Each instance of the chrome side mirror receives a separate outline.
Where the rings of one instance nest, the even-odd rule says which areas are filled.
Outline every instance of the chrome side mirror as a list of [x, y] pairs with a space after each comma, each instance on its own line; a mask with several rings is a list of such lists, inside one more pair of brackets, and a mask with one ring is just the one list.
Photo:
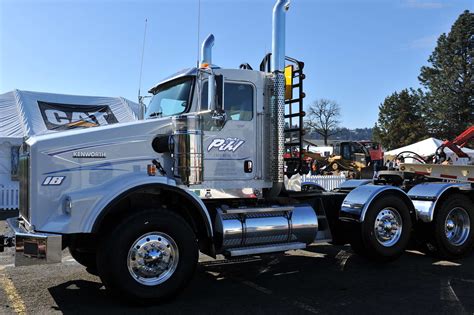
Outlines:
[[214, 73], [208, 76], [208, 109], [212, 111], [212, 112], [216, 111], [217, 104], [216, 103], [216, 81]]
[[210, 74], [208, 80], [208, 108], [213, 112], [219, 112], [223, 111], [224, 103], [223, 105], [224, 95], [224, 80], [223, 75], [218, 75]]
[[226, 120], [226, 115], [224, 109], [224, 80], [223, 75], [218, 75], [210, 74], [208, 80], [208, 108], [211, 110], [212, 116], [211, 115], [213, 121], [216, 126], [221, 127], [223, 126]]

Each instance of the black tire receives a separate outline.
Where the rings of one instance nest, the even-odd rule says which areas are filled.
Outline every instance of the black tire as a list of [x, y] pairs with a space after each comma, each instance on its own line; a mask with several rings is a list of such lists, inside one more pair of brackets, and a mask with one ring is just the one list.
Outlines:
[[[430, 233], [427, 244], [427, 249], [436, 256], [443, 258], [454, 259], [463, 257], [471, 253], [474, 245], [474, 204], [467, 196], [460, 194], [453, 194], [443, 201], [436, 209], [434, 219], [429, 230]], [[449, 241], [445, 231], [447, 217], [453, 209], [457, 209], [463, 209], [469, 218], [469, 231], [465, 237], [465, 241], [455, 245], [454, 238], [453, 241]]]
[[76, 248], [69, 246], [69, 251], [72, 257], [80, 264], [84, 266], [93, 270], [97, 269], [96, 268], [96, 254], [93, 252], [85, 251], [84, 249]]
[[[412, 228], [412, 222], [409, 210], [406, 204], [399, 197], [392, 195], [388, 195], [380, 198], [371, 205], [366, 212], [364, 221], [360, 224], [354, 225], [353, 234], [350, 241], [352, 249], [358, 254], [360, 254], [372, 260], [381, 261], [391, 261], [397, 259], [404, 251], [409, 242]], [[398, 214], [401, 225], [399, 236], [393, 237], [392, 244], [390, 240], [384, 241], [378, 239], [375, 230], [375, 225], [378, 215], [382, 216], [385, 214], [389, 215], [392, 214]]]
[[[184, 219], [173, 212], [163, 209], [141, 211], [127, 218], [110, 233], [100, 241], [97, 257], [97, 266], [99, 275], [106, 288], [120, 296], [129, 298], [133, 302], [143, 303], [156, 302], [168, 299], [176, 295], [191, 279], [196, 267], [198, 259], [198, 247], [196, 237], [193, 231]], [[175, 242], [177, 253], [177, 265], [171, 269], [176, 268], [164, 282], [146, 285], [135, 279], [128, 267], [129, 257], [129, 251], [137, 240], [151, 232], [160, 233]]]
[[361, 226], [360, 224], [352, 223], [348, 223], [349, 239], [349, 243], [351, 246], [351, 248], [355, 254], [367, 257], [367, 251], [363, 243], [362, 239]]
[[77, 262], [85, 267], [88, 272], [92, 274], [97, 275], [96, 255], [96, 239], [88, 235], [81, 235], [73, 238], [70, 242], [68, 246], [69, 251], [71, 255]]

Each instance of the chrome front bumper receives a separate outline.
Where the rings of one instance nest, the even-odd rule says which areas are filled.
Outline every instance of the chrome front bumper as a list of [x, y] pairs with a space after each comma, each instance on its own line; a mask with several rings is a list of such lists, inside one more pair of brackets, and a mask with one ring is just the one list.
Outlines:
[[43, 264], [60, 263], [62, 258], [62, 239], [61, 235], [31, 232], [27, 231], [18, 218], [8, 218], [7, 222], [13, 234], [15, 251], [15, 266], [23, 266]]

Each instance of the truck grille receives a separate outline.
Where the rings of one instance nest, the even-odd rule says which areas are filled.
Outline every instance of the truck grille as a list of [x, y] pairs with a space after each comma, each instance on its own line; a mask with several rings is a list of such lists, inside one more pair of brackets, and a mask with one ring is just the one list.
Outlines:
[[28, 151], [28, 146], [24, 143], [20, 149], [19, 162], [19, 189], [20, 187], [19, 196], [19, 212], [22, 217], [29, 221], [29, 162], [30, 156]]

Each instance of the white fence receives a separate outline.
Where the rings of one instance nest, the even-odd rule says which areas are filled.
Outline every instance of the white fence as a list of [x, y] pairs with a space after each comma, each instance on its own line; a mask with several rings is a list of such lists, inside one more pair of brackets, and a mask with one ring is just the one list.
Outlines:
[[18, 185], [4, 185], [0, 184], [0, 210], [18, 209], [19, 205], [19, 189]]
[[310, 182], [315, 183], [321, 186], [328, 191], [329, 191], [340, 186], [342, 183], [346, 181], [346, 177], [342, 174], [340, 175], [307, 175], [303, 175], [301, 181], [302, 183], [306, 182]]

